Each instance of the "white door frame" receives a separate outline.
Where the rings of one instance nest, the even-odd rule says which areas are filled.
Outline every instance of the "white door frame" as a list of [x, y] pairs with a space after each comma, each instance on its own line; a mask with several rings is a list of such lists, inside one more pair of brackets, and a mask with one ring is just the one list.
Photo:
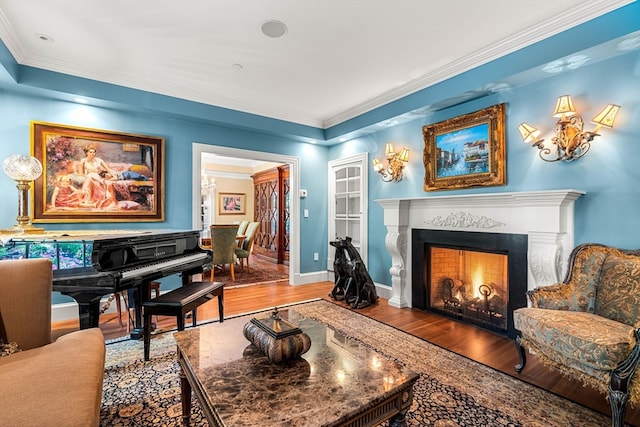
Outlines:
[[290, 225], [289, 258], [289, 285], [296, 285], [303, 284], [300, 275], [300, 222], [299, 218], [300, 200], [298, 196], [300, 187], [299, 179], [300, 173], [300, 157], [241, 149], [198, 143], [193, 142], [192, 147], [192, 228], [198, 230], [202, 227], [200, 219], [201, 175], [202, 165], [201, 160], [203, 152], [223, 156], [278, 163], [286, 163], [290, 165]]

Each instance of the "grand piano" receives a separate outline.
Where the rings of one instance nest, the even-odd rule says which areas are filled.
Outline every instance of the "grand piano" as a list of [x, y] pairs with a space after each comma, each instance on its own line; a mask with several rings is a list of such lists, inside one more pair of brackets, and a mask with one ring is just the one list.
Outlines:
[[142, 337], [142, 304], [148, 297], [149, 282], [174, 274], [181, 274], [183, 285], [191, 281], [191, 276], [209, 270], [212, 262], [212, 253], [200, 246], [200, 231], [161, 230], [157, 231], [50, 231], [37, 234], [0, 235], [0, 259], [49, 258], [53, 264], [53, 290], [72, 297], [79, 305], [80, 329], [99, 326], [100, 302], [103, 296], [116, 292], [133, 289], [135, 304], [135, 326], [130, 336], [134, 338]]

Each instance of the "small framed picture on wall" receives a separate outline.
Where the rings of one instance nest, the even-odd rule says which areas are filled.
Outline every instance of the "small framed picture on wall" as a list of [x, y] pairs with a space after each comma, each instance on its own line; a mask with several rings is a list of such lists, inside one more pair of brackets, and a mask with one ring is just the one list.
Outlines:
[[246, 193], [222, 193], [222, 192], [218, 194], [218, 215], [241, 215], [245, 214], [246, 202]]

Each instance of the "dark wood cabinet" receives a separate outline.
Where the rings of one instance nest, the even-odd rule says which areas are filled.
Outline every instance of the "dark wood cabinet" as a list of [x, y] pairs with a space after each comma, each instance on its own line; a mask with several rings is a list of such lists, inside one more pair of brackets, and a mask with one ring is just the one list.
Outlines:
[[289, 260], [290, 194], [289, 165], [285, 165], [257, 173], [253, 175], [255, 204], [254, 220], [261, 224], [254, 240], [253, 254], [261, 258], [274, 263], [288, 264]]

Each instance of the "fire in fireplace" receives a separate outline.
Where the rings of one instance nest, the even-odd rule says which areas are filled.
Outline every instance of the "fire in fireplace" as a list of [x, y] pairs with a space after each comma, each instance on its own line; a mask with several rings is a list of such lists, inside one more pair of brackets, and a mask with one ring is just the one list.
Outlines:
[[412, 307], [436, 312], [490, 330], [513, 337], [515, 333], [513, 326], [512, 312], [517, 308], [526, 306], [527, 274], [527, 254], [528, 240], [527, 235], [494, 233], [432, 230], [412, 229]]
[[429, 284], [430, 292], [429, 299], [430, 309], [436, 311], [443, 311], [447, 314], [474, 323], [481, 324], [491, 329], [506, 332], [507, 328], [508, 280], [507, 255], [460, 249], [445, 248], [433, 245], [430, 248], [430, 258], [431, 262]]

